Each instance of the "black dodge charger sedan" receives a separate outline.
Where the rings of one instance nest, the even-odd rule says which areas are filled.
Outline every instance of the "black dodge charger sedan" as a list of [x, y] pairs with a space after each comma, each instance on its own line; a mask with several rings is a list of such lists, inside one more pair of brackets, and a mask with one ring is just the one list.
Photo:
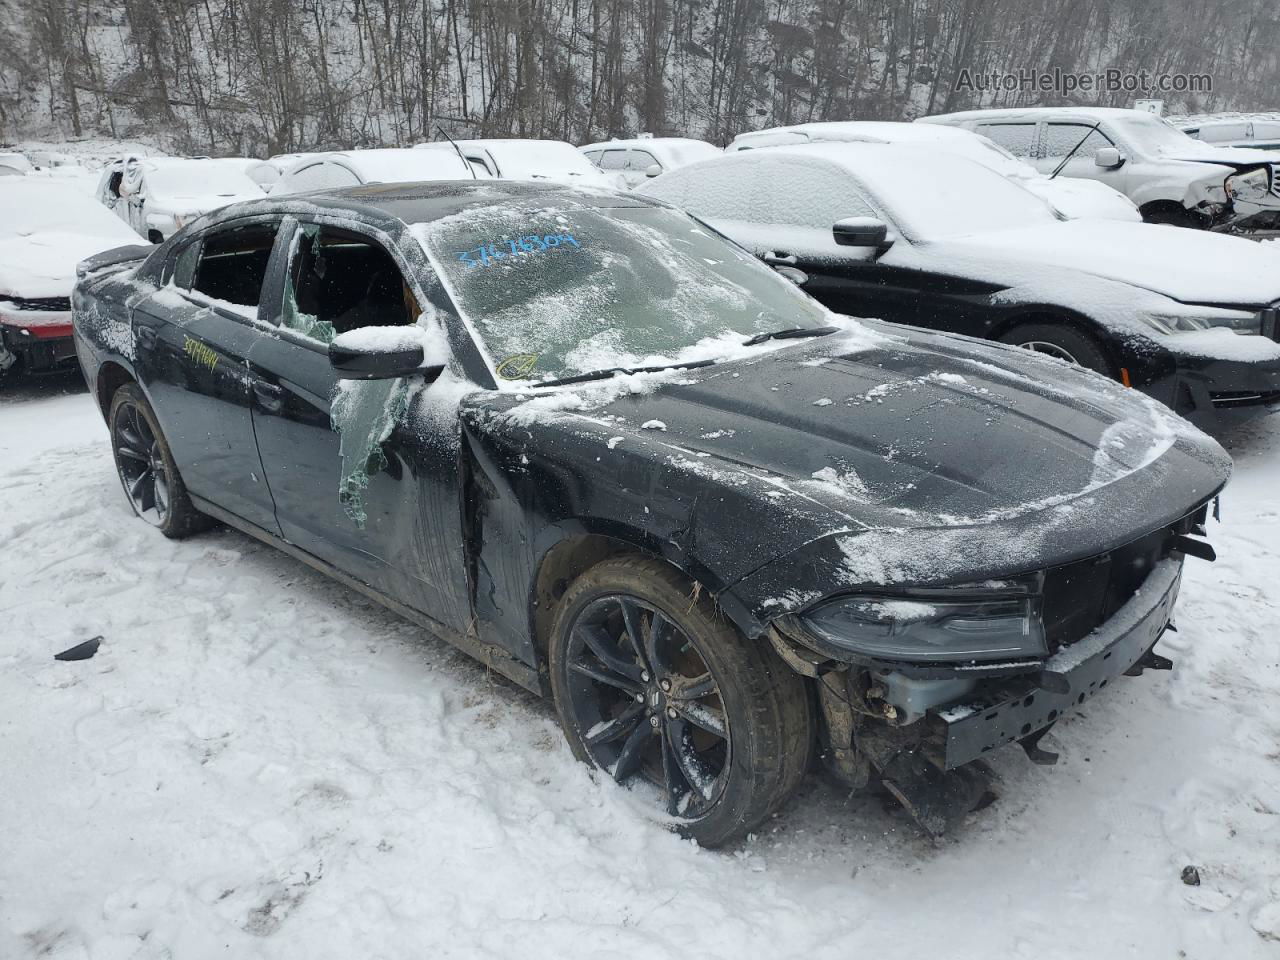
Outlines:
[[124, 248], [84, 262], [73, 300], [78, 357], [108, 424], [119, 477], [136, 514], [176, 538], [218, 520], [271, 544], [394, 609], [531, 690], [551, 696], [574, 754], [618, 781], [652, 793], [675, 828], [709, 846], [740, 838], [785, 801], [808, 769], [820, 763], [853, 786], [884, 786], [934, 833], [987, 797], [982, 755], [1014, 740], [1039, 762], [1052, 758], [1037, 742], [1057, 718], [1122, 676], [1169, 664], [1152, 649], [1169, 623], [1186, 555], [1212, 558], [1202, 536], [1208, 506], [1230, 475], [1224, 451], [1161, 405], [1092, 373], [1026, 352], [956, 336], [836, 318], [757, 260], [686, 215], [639, 196], [495, 181], [372, 186], [229, 206], [186, 227], [158, 248]]

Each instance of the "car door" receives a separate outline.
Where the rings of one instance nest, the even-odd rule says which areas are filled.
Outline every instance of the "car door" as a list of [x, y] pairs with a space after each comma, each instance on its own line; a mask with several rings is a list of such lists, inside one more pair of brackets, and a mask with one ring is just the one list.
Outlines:
[[648, 171], [656, 165], [660, 170], [662, 165], [654, 155], [646, 150], [633, 148], [628, 153], [625, 164], [624, 177], [628, 187], [633, 188], [649, 179]]
[[1034, 163], [1041, 172], [1051, 174], [1062, 164], [1060, 176], [1098, 180], [1123, 193], [1128, 187], [1128, 172], [1125, 165], [1113, 168], [1099, 167], [1095, 162], [1095, 155], [1100, 148], [1118, 146], [1103, 129], [1089, 123], [1049, 121], [1045, 125], [1042, 137], [1041, 157]]
[[165, 273], [166, 285], [135, 303], [133, 315], [136, 345], [136, 365], [189, 491], [267, 531], [276, 532], [275, 510], [255, 442], [251, 413], [252, 391], [248, 368], [249, 351], [265, 330], [257, 320], [261, 293], [280, 224], [280, 217], [259, 217], [224, 223], [189, 239], [175, 251]]
[[1034, 165], [1040, 156], [1040, 125], [1036, 120], [1005, 121], [994, 120], [976, 123], [973, 128], [975, 132], [991, 140], [1018, 158]]
[[808, 274], [802, 288], [832, 310], [842, 314], [910, 323], [915, 322], [918, 306], [917, 290], [923, 280], [916, 271], [884, 258], [872, 249], [837, 246], [832, 233], [834, 222], [851, 217], [887, 218], [868, 198], [848, 172], [822, 160], [759, 152], [732, 173], [733, 189], [708, 191], [709, 203], [737, 216], [708, 221], [770, 263], [793, 265]]
[[611, 175], [621, 175], [629, 188], [635, 185], [627, 177], [627, 156], [629, 151], [624, 148], [611, 148], [603, 151], [600, 157], [598, 164], [601, 170]]
[[336, 334], [368, 326], [392, 326], [417, 321], [423, 286], [404, 282], [407, 272], [388, 237], [345, 221], [342, 226], [305, 221], [292, 224], [288, 255], [281, 260], [276, 295], [277, 335], [255, 344], [250, 359], [254, 396], [253, 420], [262, 462], [274, 497], [280, 530], [286, 540], [396, 599], [460, 630], [467, 628], [466, 571], [462, 561], [457, 442], [447, 442], [457, 429], [425, 411], [430, 389], [419, 377], [360, 381], [340, 379], [329, 362], [328, 345]]

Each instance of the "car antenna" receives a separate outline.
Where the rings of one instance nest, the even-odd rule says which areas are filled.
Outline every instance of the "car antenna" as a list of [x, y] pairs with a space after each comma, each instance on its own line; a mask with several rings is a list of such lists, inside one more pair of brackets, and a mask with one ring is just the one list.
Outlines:
[[1057, 166], [1049, 178], [1051, 180], [1055, 178], [1091, 135], [1099, 129], [1101, 121], [1098, 121], [1072, 149]]
[[440, 125], [437, 125], [437, 130], [453, 147], [464, 164], [471, 174], [473, 180], [479, 180], [472, 165], [469, 163], [456, 143], [443, 129]]

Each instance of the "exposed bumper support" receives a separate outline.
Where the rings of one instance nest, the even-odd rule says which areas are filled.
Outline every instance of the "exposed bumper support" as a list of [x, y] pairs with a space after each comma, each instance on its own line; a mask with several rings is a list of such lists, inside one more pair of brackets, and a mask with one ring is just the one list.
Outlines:
[[1151, 651], [1169, 622], [1180, 584], [1182, 566], [1181, 559], [1166, 559], [1154, 569], [1143, 586], [1114, 617], [1083, 640], [1063, 650], [1046, 661], [1040, 682], [1019, 688], [1012, 686], [989, 701], [948, 708], [931, 717], [942, 739], [944, 768], [955, 769], [1008, 742], [1027, 739], [1103, 689], [1111, 680], [1139, 668], [1161, 669], [1165, 660]]

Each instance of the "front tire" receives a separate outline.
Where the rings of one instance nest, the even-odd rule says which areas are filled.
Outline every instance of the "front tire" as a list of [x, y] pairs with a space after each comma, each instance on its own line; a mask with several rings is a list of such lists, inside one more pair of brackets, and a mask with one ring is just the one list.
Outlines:
[[1070, 363], [1078, 365], [1109, 377], [1114, 377], [1113, 365], [1100, 345], [1090, 336], [1064, 323], [1027, 323], [1014, 328], [1000, 338], [1002, 342], [1017, 346]]
[[745, 640], [710, 601], [668, 565], [653, 558], [625, 554], [605, 560], [574, 581], [557, 606], [549, 646], [552, 691], [560, 722], [575, 756], [625, 784], [647, 784], [659, 793], [677, 831], [709, 848], [742, 838], [787, 800], [802, 779], [812, 752], [813, 720], [804, 681], [781, 662], [766, 643]]
[[193, 506], [154, 413], [139, 387], [131, 383], [123, 386], [113, 395], [108, 420], [116, 468], [127, 498], [136, 515], [159, 529], [167, 538], [180, 539], [207, 527], [211, 521]]

